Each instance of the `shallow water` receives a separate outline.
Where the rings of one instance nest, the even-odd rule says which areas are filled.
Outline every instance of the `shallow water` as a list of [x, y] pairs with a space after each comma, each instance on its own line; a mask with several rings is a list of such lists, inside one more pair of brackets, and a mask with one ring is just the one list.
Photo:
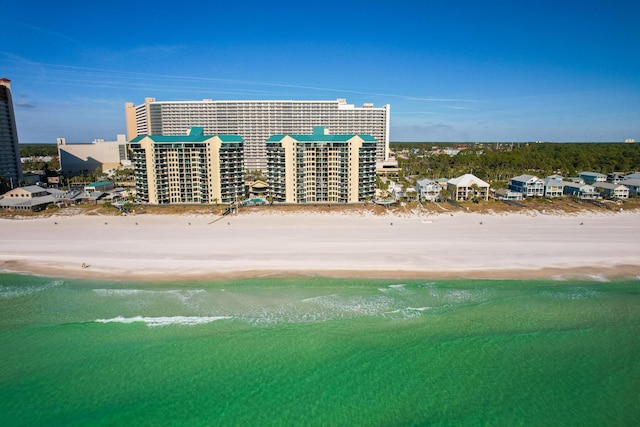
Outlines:
[[635, 425], [640, 416], [640, 279], [607, 282], [600, 278], [524, 281], [458, 280], [357, 280], [317, 278], [276, 279], [270, 278], [219, 282], [131, 283], [56, 279], [8, 274], [0, 274], [0, 425], [531, 425]]

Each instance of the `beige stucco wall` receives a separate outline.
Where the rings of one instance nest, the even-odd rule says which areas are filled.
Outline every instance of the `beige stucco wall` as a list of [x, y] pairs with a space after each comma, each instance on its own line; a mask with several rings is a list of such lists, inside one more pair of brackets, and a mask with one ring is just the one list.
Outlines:
[[120, 167], [120, 147], [127, 144], [123, 134], [118, 141], [107, 141], [97, 140], [91, 143], [75, 144], [67, 144], [65, 138], [57, 138], [58, 150], [62, 171], [72, 173], [84, 170], [94, 171], [96, 167], [101, 167], [103, 172]]
[[297, 203], [295, 192], [296, 188], [296, 160], [295, 162], [296, 155], [295, 151], [296, 141], [289, 136], [285, 136], [281, 142], [282, 145], [285, 151], [285, 181], [286, 203]]
[[207, 150], [208, 162], [210, 162], [211, 166], [208, 176], [209, 181], [208, 186], [209, 186], [210, 200], [218, 199], [217, 200], [219, 204], [222, 200], [220, 176], [220, 151], [221, 141], [219, 137], [216, 136], [206, 141], [207, 145]]
[[349, 203], [354, 203], [358, 202], [358, 191], [359, 169], [359, 150], [363, 144], [363, 139], [356, 135], [348, 141], [349, 143], [350, 164], [349, 166], [350, 170], [349, 188]]
[[150, 138], [146, 137], [140, 141], [141, 147], [145, 150], [145, 154], [147, 177], [149, 203], [156, 204], [158, 203], [157, 186], [157, 182], [155, 170], [155, 159], [153, 147], [153, 142]]
[[137, 136], [138, 136], [136, 118], [136, 108], [133, 103], [126, 103], [125, 106], [126, 131], [128, 140], [131, 140]]

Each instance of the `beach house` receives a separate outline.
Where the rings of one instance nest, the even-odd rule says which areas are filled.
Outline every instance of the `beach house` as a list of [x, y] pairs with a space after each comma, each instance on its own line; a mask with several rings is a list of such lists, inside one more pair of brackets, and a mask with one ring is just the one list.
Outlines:
[[545, 182], [541, 179], [535, 176], [531, 175], [523, 174], [515, 177], [510, 180], [509, 189], [512, 191], [522, 193], [524, 197], [540, 197], [544, 196]]
[[495, 198], [499, 200], [516, 201], [520, 201], [524, 199], [523, 194], [519, 192], [512, 191], [508, 189], [499, 189], [495, 190]]
[[563, 191], [564, 195], [567, 195], [581, 199], [587, 200], [588, 199], [595, 199], [599, 197], [599, 193], [598, 193], [593, 185], [580, 183], [571, 182], [563, 181]]
[[552, 175], [543, 179], [545, 187], [544, 188], [544, 197], [549, 198], [563, 197], [563, 189], [564, 187], [562, 177], [558, 175]]
[[621, 184], [625, 185], [629, 190], [629, 195], [632, 196], [636, 196], [640, 195], [640, 178], [625, 178], [622, 182], [621, 180]]
[[438, 201], [441, 189], [440, 184], [436, 181], [429, 179], [425, 178], [416, 182], [416, 190], [418, 194], [421, 201]]
[[601, 196], [609, 198], [618, 199], [629, 199], [629, 188], [622, 184], [616, 184], [605, 182], [598, 182], [594, 184], [594, 186]]
[[584, 181], [587, 184], [592, 184], [600, 182], [606, 182], [607, 180], [607, 175], [595, 172], [587, 171], [583, 171], [578, 174]]
[[486, 200], [488, 199], [490, 184], [471, 174], [464, 174], [464, 175], [451, 179], [447, 181], [447, 188], [453, 200], [458, 201], [462, 201], [471, 200], [475, 198]]

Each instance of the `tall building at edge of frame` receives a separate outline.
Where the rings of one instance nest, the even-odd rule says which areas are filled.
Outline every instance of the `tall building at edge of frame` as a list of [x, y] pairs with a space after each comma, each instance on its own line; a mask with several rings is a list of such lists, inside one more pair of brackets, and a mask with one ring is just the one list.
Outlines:
[[327, 128], [331, 134], [370, 134], [376, 141], [376, 160], [387, 160], [389, 144], [390, 104], [375, 108], [372, 103], [366, 103], [361, 107], [357, 107], [343, 99], [330, 101], [292, 100], [217, 100], [205, 99], [201, 101], [158, 101], [154, 98], [146, 98], [144, 103], [136, 106], [132, 103], [125, 103], [125, 110], [128, 139], [131, 140], [140, 135], [185, 135], [192, 126], [202, 126], [206, 135], [238, 135], [244, 139], [244, 170], [266, 170], [267, 157], [266, 152], [266, 140], [274, 134], [309, 134], [315, 125]]
[[4, 78], [0, 78], [0, 176], [7, 181], [12, 188], [19, 186], [19, 183], [23, 178], [22, 168], [18, 143], [18, 138], [9, 79]]

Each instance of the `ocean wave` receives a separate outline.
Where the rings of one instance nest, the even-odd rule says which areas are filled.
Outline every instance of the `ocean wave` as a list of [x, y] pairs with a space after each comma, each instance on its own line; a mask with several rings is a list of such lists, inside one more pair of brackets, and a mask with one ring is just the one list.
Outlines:
[[385, 288], [378, 288], [378, 290], [382, 292], [395, 291], [402, 292], [406, 290], [406, 284], [391, 284], [393, 285], [389, 285]]
[[102, 297], [109, 297], [123, 299], [126, 305], [138, 309], [148, 306], [159, 300], [175, 300], [184, 306], [188, 307], [189, 309], [196, 310], [201, 306], [202, 302], [200, 298], [195, 297], [207, 292], [203, 289], [187, 290], [153, 290], [131, 289], [101, 289], [93, 289], [93, 292]]
[[327, 295], [312, 297], [305, 298], [300, 301], [304, 302], [315, 302], [320, 301], [326, 298], [330, 298], [338, 296], [338, 294], [330, 294], [332, 295]]
[[129, 317], [118, 316], [118, 317], [107, 319], [97, 319], [93, 322], [106, 324], [107, 323], [120, 323], [127, 324], [140, 322], [145, 324], [150, 327], [156, 327], [174, 325], [185, 325], [190, 326], [209, 323], [219, 320], [230, 319], [233, 317], [229, 316], [174, 316], [152, 317], [139, 316]]
[[417, 317], [421, 316], [424, 311], [432, 310], [434, 308], [429, 306], [423, 307], [407, 307], [401, 308], [383, 313], [383, 317], [393, 317], [391, 318], [397, 317], [394, 315], [400, 315], [404, 318], [410, 318]]
[[21, 297], [44, 291], [60, 286], [65, 282], [61, 280], [54, 280], [40, 285], [20, 286], [12, 286], [0, 285], [0, 298], [4, 298], [8, 299]]
[[271, 307], [255, 307], [240, 315], [235, 317], [240, 320], [255, 325], [268, 325], [284, 323], [314, 323], [363, 317], [377, 316], [392, 308], [394, 299], [382, 296], [369, 297], [349, 296], [343, 296], [336, 294], [314, 297]]
[[95, 289], [92, 291], [101, 296], [120, 296], [143, 295], [173, 296], [177, 296], [178, 298], [187, 297], [191, 297], [197, 294], [207, 292], [203, 289], [189, 290], [153, 290], [131, 289]]
[[574, 300], [595, 297], [601, 293], [592, 289], [581, 287], [576, 287], [574, 288], [559, 290], [546, 290], [542, 292], [542, 295], [550, 298], [557, 299], [567, 299]]
[[601, 274], [574, 274], [568, 273], [566, 274], [561, 274], [552, 276], [551, 279], [555, 281], [583, 280], [588, 281], [602, 282], [604, 283], [611, 282], [605, 275]]

